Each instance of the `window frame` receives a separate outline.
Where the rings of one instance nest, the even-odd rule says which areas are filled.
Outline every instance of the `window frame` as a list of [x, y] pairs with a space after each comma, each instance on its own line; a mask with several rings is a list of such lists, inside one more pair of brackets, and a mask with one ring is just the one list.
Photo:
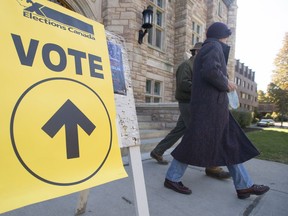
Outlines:
[[217, 15], [222, 18], [223, 16], [223, 8], [224, 6], [222, 0], [219, 0], [218, 2], [217, 11]]
[[[203, 29], [204, 29], [203, 25], [198, 22], [194, 20], [193, 19], [191, 29], [192, 31], [191, 36], [192, 46], [193, 46], [198, 42], [202, 42]], [[198, 28], [199, 26], [199, 30], [198, 32]]]
[[[158, 5], [158, 1], [160, 0], [150, 0], [150, 2], [148, 8], [152, 9], [153, 13], [153, 17], [152, 22], [153, 23], [152, 28], [148, 30], [148, 37], [147, 41], [149, 45], [161, 50], [165, 49], [164, 48], [165, 27], [165, 1], [162, 0], [162, 7]], [[158, 25], [158, 19], [157, 13], [160, 12], [161, 14], [161, 25]], [[156, 34], [160, 32], [161, 33], [160, 37]]]
[[[146, 79], [145, 92], [145, 103], [157, 103], [161, 103], [163, 100], [163, 83], [162, 81], [149, 78]], [[159, 84], [159, 91], [155, 92], [155, 89], [156, 83]], [[148, 80], [150, 83], [150, 87], [148, 92], [147, 90], [147, 84]], [[147, 101], [147, 99], [148, 98], [151, 100]], [[155, 101], [155, 100], [159, 100], [156, 102]]]

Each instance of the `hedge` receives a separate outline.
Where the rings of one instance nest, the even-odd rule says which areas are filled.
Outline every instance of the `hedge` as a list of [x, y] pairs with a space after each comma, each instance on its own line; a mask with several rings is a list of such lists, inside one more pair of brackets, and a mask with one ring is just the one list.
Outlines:
[[248, 126], [252, 123], [253, 117], [253, 116], [252, 112], [236, 110], [231, 110], [231, 113], [241, 127], [242, 128], [244, 128]]

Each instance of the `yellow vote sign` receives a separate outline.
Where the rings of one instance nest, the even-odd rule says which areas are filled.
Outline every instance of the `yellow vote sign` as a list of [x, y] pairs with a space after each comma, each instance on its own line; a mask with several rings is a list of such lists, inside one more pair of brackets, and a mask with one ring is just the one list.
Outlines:
[[116, 117], [111, 73], [104, 26], [55, 4], [44, 0], [0, 0], [1, 15], [0, 36], [0, 102], [1, 106], [0, 119], [1, 134], [0, 139], [0, 214], [23, 206], [75, 192], [122, 178], [127, 176], [122, 163], [116, 128]]

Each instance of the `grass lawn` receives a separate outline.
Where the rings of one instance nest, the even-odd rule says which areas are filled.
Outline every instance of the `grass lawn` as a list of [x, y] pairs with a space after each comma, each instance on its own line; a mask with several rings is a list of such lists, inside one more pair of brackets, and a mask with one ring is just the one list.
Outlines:
[[246, 134], [253, 143], [261, 153], [257, 158], [260, 159], [278, 162], [288, 164], [288, 129], [274, 128], [263, 128], [262, 130], [258, 130], [246, 133]]

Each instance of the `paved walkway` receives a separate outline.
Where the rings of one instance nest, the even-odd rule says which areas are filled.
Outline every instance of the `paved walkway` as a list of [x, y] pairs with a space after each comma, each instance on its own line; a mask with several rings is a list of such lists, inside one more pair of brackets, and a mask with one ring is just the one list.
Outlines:
[[[206, 176], [203, 168], [195, 167], [192, 166], [188, 168], [183, 179], [184, 184], [192, 189], [192, 195], [185, 195], [179, 194], [171, 190], [164, 188], [163, 183], [168, 166], [160, 165], [150, 158], [147, 153], [142, 155], [144, 173], [148, 200], [150, 216], [242, 216], [288, 216], [288, 165], [260, 160], [255, 159], [251, 160], [245, 164], [255, 183], [269, 185], [271, 189], [268, 193], [258, 197], [254, 196], [244, 200], [237, 199], [232, 180], [217, 180]], [[130, 165], [125, 166], [129, 176], [130, 177], [105, 184], [91, 189], [87, 206], [86, 211], [82, 216], [132, 216], [136, 215], [133, 188], [132, 183]], [[78, 199], [78, 193], [70, 195], [32, 205], [2, 214], [0, 216], [73, 216]], [[171, 160], [171, 155], [166, 155], [165, 159]]]

